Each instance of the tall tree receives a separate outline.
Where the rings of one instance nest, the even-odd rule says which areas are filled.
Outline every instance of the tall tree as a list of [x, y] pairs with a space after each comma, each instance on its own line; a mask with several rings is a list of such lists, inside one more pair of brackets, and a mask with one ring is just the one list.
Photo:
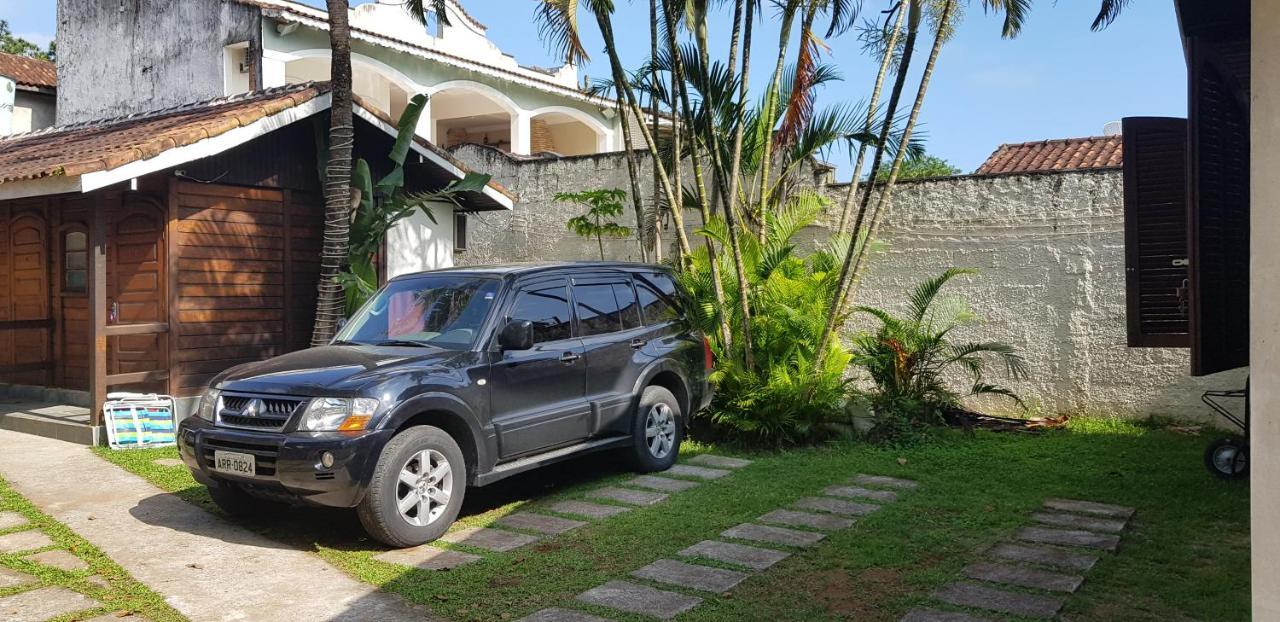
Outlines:
[[[315, 323], [311, 342], [312, 346], [326, 345], [332, 339], [345, 312], [345, 295], [340, 276], [349, 254], [351, 217], [359, 198], [351, 187], [353, 162], [354, 134], [351, 49], [348, 0], [327, 0], [331, 61], [330, 83], [331, 95], [330, 120], [324, 181], [325, 220]], [[406, 0], [404, 6], [412, 18], [425, 26], [428, 20], [428, 11], [435, 12], [438, 22], [448, 25], [446, 0]]]
[[[783, 74], [793, 28], [794, 18], [801, 5], [801, 0], [785, 0], [780, 6], [782, 14], [777, 57], [771, 81], [766, 91], [762, 115], [763, 119], [774, 119], [781, 95]], [[770, 122], [764, 126], [764, 134], [761, 143], [762, 153], [758, 169], [759, 181], [759, 199], [761, 211], [764, 209], [769, 185], [769, 179], [772, 167], [773, 144], [775, 129], [774, 125]]]
[[42, 60], [51, 61], [56, 61], [56, 43], [51, 41], [46, 48], [42, 48], [37, 44], [22, 37], [14, 35], [11, 31], [7, 20], [0, 19], [0, 52], [25, 56]]

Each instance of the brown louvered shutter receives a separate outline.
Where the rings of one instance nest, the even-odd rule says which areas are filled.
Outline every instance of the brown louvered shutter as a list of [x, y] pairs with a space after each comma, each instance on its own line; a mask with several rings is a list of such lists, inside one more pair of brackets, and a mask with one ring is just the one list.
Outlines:
[[1249, 365], [1249, 201], [1250, 137], [1247, 99], [1204, 58], [1198, 45], [1193, 45], [1189, 108], [1191, 120], [1189, 163], [1192, 176], [1190, 188], [1192, 210], [1190, 221], [1192, 376], [1205, 375]]
[[1178, 118], [1150, 117], [1123, 118], [1124, 201], [1128, 346], [1133, 347], [1189, 347], [1191, 343], [1186, 290], [1189, 278], [1187, 228], [1187, 120]]

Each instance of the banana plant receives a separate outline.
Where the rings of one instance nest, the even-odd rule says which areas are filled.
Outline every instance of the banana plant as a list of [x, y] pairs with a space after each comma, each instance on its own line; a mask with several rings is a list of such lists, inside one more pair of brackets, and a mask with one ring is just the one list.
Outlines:
[[469, 172], [463, 179], [454, 181], [441, 189], [427, 192], [413, 192], [406, 189], [405, 163], [413, 142], [416, 128], [427, 101], [427, 96], [419, 93], [410, 100], [399, 120], [396, 141], [388, 158], [393, 165], [391, 171], [375, 182], [368, 162], [361, 158], [355, 163], [352, 178], [354, 205], [350, 218], [349, 251], [347, 266], [337, 277], [344, 289], [346, 311], [349, 316], [377, 290], [376, 256], [391, 228], [420, 210], [433, 224], [439, 224], [431, 206], [441, 204], [460, 205], [457, 198], [461, 193], [482, 191], [491, 179], [489, 175]]

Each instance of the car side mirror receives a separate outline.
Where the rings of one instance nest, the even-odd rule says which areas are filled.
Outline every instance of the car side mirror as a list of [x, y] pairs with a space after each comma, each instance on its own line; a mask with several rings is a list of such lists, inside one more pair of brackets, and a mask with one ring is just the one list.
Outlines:
[[527, 350], [533, 348], [533, 323], [528, 320], [519, 320], [510, 322], [503, 327], [498, 335], [498, 345], [504, 351], [512, 351]]

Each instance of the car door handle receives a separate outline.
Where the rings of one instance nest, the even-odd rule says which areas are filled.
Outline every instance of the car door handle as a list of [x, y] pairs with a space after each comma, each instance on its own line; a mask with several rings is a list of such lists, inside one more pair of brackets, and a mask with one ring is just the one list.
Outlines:
[[567, 364], [571, 364], [577, 361], [581, 356], [572, 352], [566, 352], [558, 359], [563, 363]]
[[638, 350], [646, 346], [648, 342], [647, 340], [639, 339], [633, 339], [630, 343], [630, 348]]

